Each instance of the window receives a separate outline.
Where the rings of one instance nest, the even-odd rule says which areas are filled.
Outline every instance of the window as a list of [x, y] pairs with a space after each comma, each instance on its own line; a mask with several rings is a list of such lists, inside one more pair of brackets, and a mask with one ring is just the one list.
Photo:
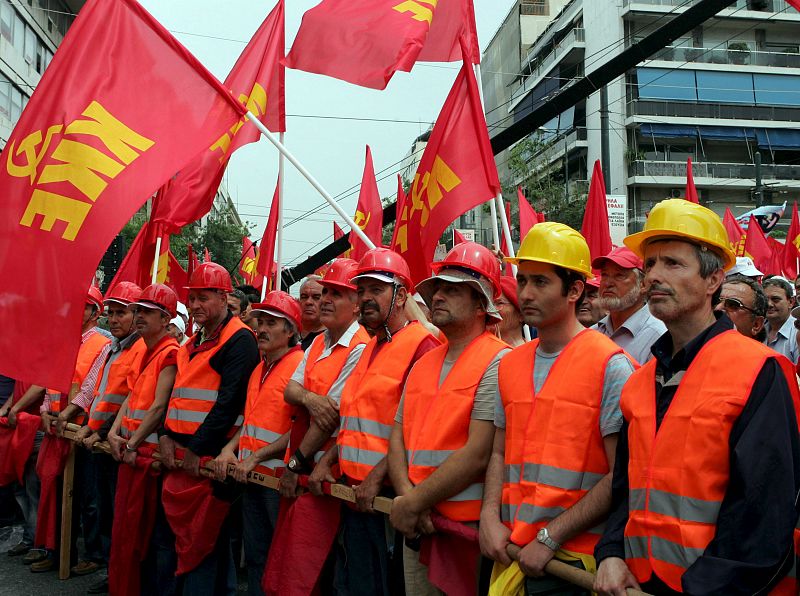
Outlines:
[[11, 87], [10, 100], [11, 98], [10, 117], [12, 123], [16, 123], [19, 119], [22, 111], [22, 95], [20, 91], [15, 87]]
[[31, 65], [35, 65], [37, 44], [38, 40], [36, 35], [31, 28], [26, 26], [25, 28], [24, 47], [24, 52], [23, 56], [26, 62]]
[[0, 74], [0, 114], [10, 119], [10, 99], [11, 85], [10, 81]]
[[774, 75], [766, 75], [754, 74], [755, 99], [758, 104], [771, 105], [800, 106], [800, 81], [796, 76]]
[[686, 70], [674, 70], [654, 68], [637, 68], [639, 99], [647, 99], [693, 101], [697, 101], [697, 95], [694, 71]]
[[13, 44], [14, 48], [18, 51], [20, 55], [24, 54], [25, 23], [24, 22], [18, 13], [14, 12], [14, 21]]
[[0, 35], [10, 43], [13, 43], [13, 33], [14, 11], [10, 4], [4, 2], [0, 2]]

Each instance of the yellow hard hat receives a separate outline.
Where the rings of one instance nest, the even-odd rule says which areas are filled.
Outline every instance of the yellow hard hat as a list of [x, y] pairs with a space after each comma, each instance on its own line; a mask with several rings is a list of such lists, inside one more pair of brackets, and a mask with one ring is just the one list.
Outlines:
[[724, 262], [723, 268], [728, 269], [734, 265], [736, 260], [728, 235], [719, 216], [704, 206], [682, 199], [668, 199], [660, 202], [651, 211], [645, 224], [643, 231], [627, 236], [624, 240], [625, 245], [643, 259], [646, 243], [654, 239], [684, 239], [696, 244], [704, 245], [721, 256]]
[[556, 222], [541, 222], [533, 226], [522, 241], [518, 252], [515, 258], [504, 259], [515, 264], [525, 261], [535, 261], [562, 267], [579, 273], [588, 277], [592, 277], [590, 251], [585, 239], [580, 233], [567, 225]]

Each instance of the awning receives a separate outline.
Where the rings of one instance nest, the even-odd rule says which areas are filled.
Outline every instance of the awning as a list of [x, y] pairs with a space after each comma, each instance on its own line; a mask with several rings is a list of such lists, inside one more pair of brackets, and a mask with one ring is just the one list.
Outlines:
[[688, 126], [664, 124], [642, 124], [640, 130], [642, 136], [666, 137], [677, 138], [684, 138], [686, 137], [693, 138], [697, 136], [697, 126]]
[[781, 150], [796, 149], [800, 148], [800, 130], [786, 129], [756, 129], [756, 137], [759, 148], [766, 148], [772, 150]]

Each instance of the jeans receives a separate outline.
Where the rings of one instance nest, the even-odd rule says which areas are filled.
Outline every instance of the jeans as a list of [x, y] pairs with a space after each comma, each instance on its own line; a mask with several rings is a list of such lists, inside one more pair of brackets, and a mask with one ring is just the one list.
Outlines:
[[100, 542], [101, 561], [107, 562], [110, 554], [111, 534], [113, 522], [113, 511], [116, 489], [118, 468], [119, 464], [110, 456], [106, 454], [89, 452], [88, 456], [89, 466], [93, 468], [94, 480], [94, 486], [90, 485], [87, 477], [86, 487], [96, 493], [97, 516], [82, 521], [86, 525], [95, 521], [99, 524], [95, 530], [84, 529], [85, 534], [98, 535]]
[[261, 582], [274, 532], [277, 522], [280, 499], [279, 493], [272, 489], [252, 484], [248, 484], [245, 490], [242, 501], [243, 529], [244, 548], [248, 582], [248, 596], [263, 596]]
[[343, 505], [339, 537], [336, 546], [336, 557], [335, 580], [337, 594], [352, 596], [388, 596], [389, 551], [385, 521], [383, 514], [373, 514], [356, 511]]
[[[99, 477], [99, 465], [98, 458], [101, 454], [93, 454], [80, 447], [75, 447], [75, 465], [74, 494], [73, 508], [79, 508], [84, 542], [84, 559], [98, 563], [105, 563], [108, 557], [104, 555], [101, 527], [102, 523], [100, 513], [98, 489]], [[73, 524], [73, 534], [77, 533], [77, 524]], [[108, 533], [110, 542], [110, 527]]]
[[237, 592], [237, 584], [235, 568], [233, 563], [230, 540], [230, 532], [226, 524], [223, 524], [218, 537], [213, 551], [194, 569], [178, 577], [178, 593], [184, 596], [235, 596]]
[[37, 520], [40, 490], [40, 481], [35, 469], [41, 443], [43, 436], [43, 432], [37, 431], [34, 442], [34, 448], [25, 466], [23, 485], [15, 484], [15, 498], [22, 512], [24, 520], [23, 531], [23, 541], [26, 545], [33, 546]]

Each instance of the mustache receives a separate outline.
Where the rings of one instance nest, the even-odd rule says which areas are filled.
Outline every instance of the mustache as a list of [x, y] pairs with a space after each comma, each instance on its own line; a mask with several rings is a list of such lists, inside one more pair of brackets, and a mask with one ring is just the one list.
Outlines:
[[669, 295], [670, 296], [674, 296], [674, 291], [669, 288], [655, 284], [651, 284], [647, 290], [647, 297], [650, 298], [652, 294], [656, 292]]
[[268, 342], [270, 339], [269, 335], [265, 333], [261, 333], [259, 334], [258, 335], [258, 340]]
[[380, 312], [380, 308], [377, 302], [373, 301], [369, 300], [371, 301], [366, 301], [361, 304], [360, 310], [363, 315], [364, 311], [369, 308], [373, 309], [379, 312]]

